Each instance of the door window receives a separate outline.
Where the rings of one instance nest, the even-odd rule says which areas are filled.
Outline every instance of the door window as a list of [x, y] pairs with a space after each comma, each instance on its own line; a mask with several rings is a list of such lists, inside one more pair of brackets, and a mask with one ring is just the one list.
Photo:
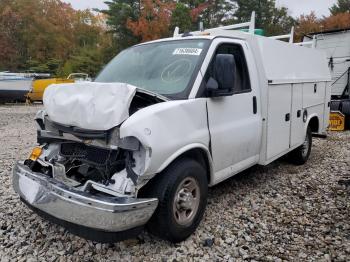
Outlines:
[[244, 52], [241, 46], [236, 44], [222, 44], [218, 46], [218, 47], [213, 57], [205, 75], [204, 80], [202, 86], [202, 94], [205, 94], [205, 83], [207, 83], [210, 77], [214, 78], [214, 74], [213, 69], [216, 55], [221, 54], [231, 54], [234, 56], [236, 67], [236, 71], [231, 73], [235, 74], [234, 87], [233, 86], [234, 93], [238, 93], [249, 92], [251, 91], [251, 87], [249, 75], [246, 61], [245, 57]]

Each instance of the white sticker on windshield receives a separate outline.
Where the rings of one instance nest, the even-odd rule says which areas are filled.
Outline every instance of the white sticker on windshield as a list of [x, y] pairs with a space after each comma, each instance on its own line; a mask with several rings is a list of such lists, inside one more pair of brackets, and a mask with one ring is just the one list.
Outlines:
[[201, 54], [202, 50], [203, 49], [195, 48], [178, 48], [174, 50], [173, 55], [190, 55], [199, 56]]

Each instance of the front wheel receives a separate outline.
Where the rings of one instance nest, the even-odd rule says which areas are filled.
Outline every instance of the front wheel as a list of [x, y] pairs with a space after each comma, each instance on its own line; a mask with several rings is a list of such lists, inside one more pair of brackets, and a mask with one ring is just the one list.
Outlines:
[[291, 162], [297, 165], [302, 165], [306, 163], [309, 158], [311, 152], [312, 142], [312, 132], [310, 128], [311, 127], [308, 127], [304, 142], [303, 143], [303, 144], [294, 150], [289, 154], [289, 158]]
[[174, 243], [182, 241], [189, 237], [197, 228], [202, 218], [205, 211], [207, 200], [208, 185], [206, 171], [201, 164], [191, 159], [184, 158], [176, 161], [172, 164], [161, 174], [150, 183], [145, 194], [149, 196], [158, 198], [159, 202], [158, 206], [147, 226], [149, 232], [161, 238]]

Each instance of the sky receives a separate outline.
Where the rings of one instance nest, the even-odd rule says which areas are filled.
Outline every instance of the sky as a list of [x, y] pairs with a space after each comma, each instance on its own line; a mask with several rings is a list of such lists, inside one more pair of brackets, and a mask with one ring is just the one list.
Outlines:
[[[284, 6], [288, 8], [290, 13], [293, 17], [297, 17], [303, 14], [308, 14], [312, 11], [315, 11], [318, 17], [327, 16], [330, 14], [328, 8], [337, 1], [335, 0], [276, 0], [277, 6]], [[103, 9], [107, 6], [104, 3], [105, 0], [65, 0], [63, 1], [71, 3], [74, 8], [78, 9], [95, 8]]]
[[337, 2], [336, 0], [276, 0], [277, 5], [280, 6], [284, 6], [288, 8], [290, 12], [290, 13], [293, 17], [297, 17], [301, 15], [302, 14], [308, 14], [312, 11], [315, 11], [317, 16], [319, 17], [326, 16], [330, 15], [329, 9], [333, 4]]

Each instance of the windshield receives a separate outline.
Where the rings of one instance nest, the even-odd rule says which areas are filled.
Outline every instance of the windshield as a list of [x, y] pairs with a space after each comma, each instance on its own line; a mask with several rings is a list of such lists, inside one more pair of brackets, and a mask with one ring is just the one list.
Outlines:
[[122, 52], [117, 56], [104, 68], [95, 81], [98, 82], [116, 82], [127, 83], [143, 89], [175, 99], [184, 99], [188, 97], [193, 82], [207, 48], [209, 41], [204, 39], [199, 40], [179, 40], [155, 43], [148, 44], [132, 47]]

